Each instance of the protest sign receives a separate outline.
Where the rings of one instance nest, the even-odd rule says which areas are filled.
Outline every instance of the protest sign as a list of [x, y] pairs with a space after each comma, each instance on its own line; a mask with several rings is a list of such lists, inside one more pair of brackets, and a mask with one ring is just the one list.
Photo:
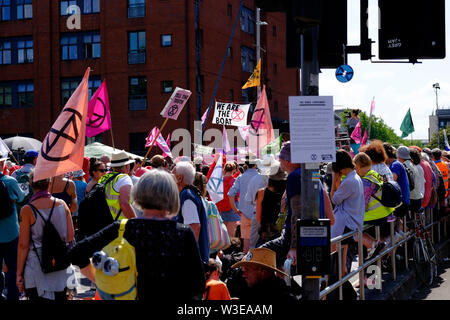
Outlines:
[[165, 118], [171, 118], [169, 119], [177, 120], [178, 117], [185, 105], [191, 94], [191, 91], [176, 87], [172, 95], [166, 104], [163, 110], [162, 109], [161, 115]]
[[239, 127], [247, 125], [247, 120], [248, 110], [251, 104], [236, 104], [232, 103], [216, 102], [215, 106], [215, 110], [213, 120], [214, 124], [226, 125], [235, 126]]

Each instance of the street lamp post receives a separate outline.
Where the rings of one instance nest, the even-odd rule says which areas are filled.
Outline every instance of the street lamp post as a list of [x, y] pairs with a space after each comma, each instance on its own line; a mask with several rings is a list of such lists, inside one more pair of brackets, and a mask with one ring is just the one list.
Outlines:
[[437, 143], [439, 149], [440, 147], [440, 135], [439, 124], [438, 107], [438, 94], [437, 90], [440, 89], [439, 83], [436, 83], [432, 85], [435, 90], [436, 98], [436, 108], [437, 126]]

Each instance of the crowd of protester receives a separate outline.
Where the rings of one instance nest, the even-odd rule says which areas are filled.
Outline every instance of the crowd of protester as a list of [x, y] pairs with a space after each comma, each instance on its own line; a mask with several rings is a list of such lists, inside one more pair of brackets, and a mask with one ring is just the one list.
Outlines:
[[[11, 214], [0, 220], [0, 265], [4, 268], [0, 274], [0, 299], [17, 300], [21, 297], [33, 300], [66, 300], [68, 295], [67, 280], [74, 275], [74, 266], [78, 266], [82, 274], [96, 284], [96, 269], [92, 256], [117, 237], [123, 219], [129, 219], [123, 234], [124, 239], [135, 248], [137, 276], [137, 295], [139, 300], [158, 300], [164, 297], [183, 300], [253, 300], [292, 301], [300, 299], [302, 291], [284, 281], [288, 276], [282, 268], [286, 259], [290, 258], [294, 266], [300, 263], [297, 259], [297, 237], [296, 222], [301, 216], [301, 165], [292, 162], [290, 141], [286, 141], [277, 155], [266, 155], [261, 159], [250, 153], [245, 158], [228, 161], [223, 156], [223, 199], [215, 204], [230, 238], [230, 246], [221, 250], [210, 249], [210, 235], [208, 227], [210, 197], [206, 187], [216, 163], [204, 163], [202, 158], [181, 157], [174, 159], [157, 155], [144, 163], [139, 159], [132, 159], [123, 151], [118, 150], [109, 157], [85, 159], [83, 170], [34, 182], [33, 177], [38, 151], [28, 150], [22, 167], [7, 160], [7, 155], [0, 155], [1, 182], [6, 186], [11, 202]], [[448, 190], [449, 154], [442, 150], [401, 146], [396, 149], [390, 144], [375, 140], [360, 148], [356, 155], [337, 149], [335, 162], [323, 165], [327, 168], [320, 184], [320, 216], [331, 220], [331, 238], [356, 230], [361, 231], [365, 225], [380, 226], [380, 239], [376, 238], [373, 227], [364, 233], [363, 242], [367, 252], [363, 258], [370, 258], [405, 235], [401, 218], [413, 219], [414, 213], [428, 207], [436, 211], [436, 218], [446, 214]], [[78, 210], [87, 196], [99, 183], [105, 185], [105, 199], [114, 222], [93, 234], [82, 236], [78, 233]], [[47, 220], [51, 221], [68, 248], [69, 268], [44, 274], [41, 267], [43, 229]], [[402, 204], [395, 209], [386, 207], [380, 203], [381, 185], [387, 181], [397, 183], [402, 191]], [[357, 239], [353, 237], [343, 242], [344, 258]], [[15, 178], [22, 172], [29, 176], [28, 182], [20, 183]], [[390, 237], [390, 222], [395, 224], [395, 239]], [[349, 273], [351, 265], [343, 263], [343, 273]], [[106, 294], [97, 294], [97, 299], [108, 298]]]

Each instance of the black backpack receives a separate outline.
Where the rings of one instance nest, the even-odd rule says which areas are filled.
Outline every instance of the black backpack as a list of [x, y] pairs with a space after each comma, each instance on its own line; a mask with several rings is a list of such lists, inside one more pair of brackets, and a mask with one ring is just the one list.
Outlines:
[[382, 195], [381, 199], [377, 199], [374, 195], [373, 197], [380, 201], [383, 206], [391, 208], [395, 208], [399, 207], [402, 203], [402, 195], [401, 188], [397, 182], [395, 181], [384, 181], [382, 187]]
[[43, 273], [49, 273], [66, 269], [70, 264], [68, 257], [68, 249], [65, 241], [61, 237], [55, 227], [51, 222], [51, 217], [52, 217], [56, 201], [55, 199], [51, 211], [47, 220], [46, 221], [37, 208], [31, 204], [29, 204], [33, 211], [34, 216], [37, 218], [37, 213], [44, 222], [42, 241], [42, 254], [40, 259], [32, 238], [30, 238], [32, 242], [34, 250], [39, 260]]
[[12, 202], [10, 198], [8, 190], [4, 181], [1, 180], [2, 179], [4, 175], [0, 174], [0, 220], [9, 217], [12, 213]]
[[409, 183], [409, 187], [410, 191], [414, 190], [415, 186], [414, 179], [414, 172], [403, 163], [403, 165], [406, 171]]
[[[106, 185], [116, 177], [120, 173], [115, 173], [104, 182], [96, 184], [86, 195], [83, 201], [79, 204], [78, 213], [78, 222], [77, 241], [94, 234], [115, 221], [112, 216], [110, 209], [106, 201]], [[120, 211], [116, 218], [116, 221], [119, 217], [121, 212]]]

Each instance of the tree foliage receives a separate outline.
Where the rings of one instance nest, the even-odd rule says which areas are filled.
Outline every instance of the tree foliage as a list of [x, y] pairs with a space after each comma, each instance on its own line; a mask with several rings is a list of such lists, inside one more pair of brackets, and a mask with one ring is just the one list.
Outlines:
[[[368, 136], [368, 140], [372, 140], [377, 139], [382, 141], [387, 142], [395, 146], [404, 145], [408, 146], [412, 145], [416, 145], [422, 148], [423, 144], [418, 140], [405, 140], [396, 135], [393, 129], [388, 126], [381, 117], [377, 117], [372, 114], [372, 119], [370, 132], [370, 136]], [[361, 123], [361, 136], [363, 137], [364, 133], [367, 128], [369, 134], [368, 124], [369, 126], [369, 116], [365, 112], [361, 112], [359, 115]], [[347, 122], [346, 114], [351, 114], [351, 109], [347, 109], [340, 114], [342, 119], [342, 126], [345, 126], [347, 129], [346, 120]]]
[[[435, 133], [431, 138], [429, 143], [427, 145], [428, 148], [432, 149], [438, 147], [437, 140], [437, 133]], [[439, 147], [442, 150], [446, 149], [445, 148], [444, 131], [442, 130], [439, 131], [440, 136]], [[450, 139], [449, 132], [450, 128], [448, 127], [447, 126], [446, 131], [448, 141]]]

